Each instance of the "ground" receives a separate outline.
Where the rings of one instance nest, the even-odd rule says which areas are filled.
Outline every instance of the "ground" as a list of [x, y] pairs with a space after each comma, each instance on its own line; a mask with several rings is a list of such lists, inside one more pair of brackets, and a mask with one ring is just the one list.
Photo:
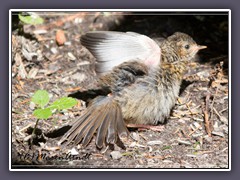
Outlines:
[[[44, 18], [44, 23], [40, 25], [28, 25], [20, 23], [16, 12], [13, 14], [12, 29], [12, 115], [11, 123], [12, 137], [12, 168], [229, 168], [229, 150], [228, 146], [229, 140], [229, 115], [228, 104], [229, 100], [228, 65], [228, 14], [216, 15], [209, 13], [208, 15], [200, 14], [188, 15], [183, 13], [173, 14], [124, 13], [118, 12], [75, 12], [67, 13], [39, 12], [40, 17]], [[158, 131], [130, 128], [131, 137], [123, 140], [126, 149], [116, 146], [97, 149], [95, 145], [95, 137], [85, 149], [80, 145], [58, 146], [58, 141], [64, 133], [69, 128], [68, 124], [78, 118], [86, 107], [85, 99], [78, 99], [78, 104], [70, 109], [55, 113], [49, 120], [40, 120], [36, 132], [37, 136], [30, 147], [31, 133], [37, 120], [33, 115], [35, 105], [31, 102], [31, 98], [35, 91], [41, 89], [47, 90], [50, 94], [51, 102], [61, 97], [67, 96], [87, 89], [96, 78], [94, 70], [94, 57], [79, 43], [80, 36], [86, 32], [94, 30], [134, 31], [153, 37], [166, 37], [177, 31], [188, 33], [200, 44], [209, 46], [206, 50], [202, 50], [196, 60], [190, 63], [188, 72], [185, 74], [179, 98], [169, 118], [166, 123], [158, 126]]]

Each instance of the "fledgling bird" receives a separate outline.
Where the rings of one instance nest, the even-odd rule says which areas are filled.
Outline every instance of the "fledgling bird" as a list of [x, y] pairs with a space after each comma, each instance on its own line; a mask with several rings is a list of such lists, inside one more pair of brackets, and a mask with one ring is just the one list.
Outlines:
[[162, 41], [159, 46], [155, 41], [148, 37], [137, 33], [129, 32], [125, 33], [121, 32], [101, 31], [87, 33], [81, 37], [81, 42], [96, 58], [96, 72], [101, 75], [98, 82], [100, 87], [109, 89], [111, 93], [106, 96], [99, 96], [93, 99], [80, 118], [73, 123], [71, 129], [60, 139], [59, 144], [65, 142], [69, 143], [73, 141], [77, 144], [82, 143], [84, 147], [88, 144], [96, 132], [96, 146], [101, 149], [104, 144], [115, 144], [119, 137], [128, 136], [128, 130], [125, 124], [152, 125], [156, 125], [165, 121], [169, 116], [179, 94], [180, 87], [184, 73], [187, 69], [188, 63], [196, 54], [201, 49], [207, 48], [204, 46], [199, 46], [188, 34], [177, 32]]

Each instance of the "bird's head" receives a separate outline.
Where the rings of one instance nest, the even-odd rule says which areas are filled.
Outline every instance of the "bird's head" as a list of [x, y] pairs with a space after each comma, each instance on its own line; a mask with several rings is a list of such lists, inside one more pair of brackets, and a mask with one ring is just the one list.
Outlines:
[[173, 58], [167, 58], [166, 60], [171, 62], [180, 61], [187, 61], [193, 59], [194, 57], [200, 49], [203, 49], [208, 47], [199, 45], [188, 35], [184, 33], [178, 32], [177, 32], [167, 38], [166, 40], [166, 44], [168, 48], [164, 47], [163, 48], [166, 53], [168, 57], [172, 56]]

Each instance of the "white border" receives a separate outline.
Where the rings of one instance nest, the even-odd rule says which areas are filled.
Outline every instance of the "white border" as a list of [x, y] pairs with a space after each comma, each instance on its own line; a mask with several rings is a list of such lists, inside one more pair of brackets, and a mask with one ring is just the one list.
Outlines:
[[229, 134], [228, 132], [229, 138], [229, 145], [228, 149], [229, 153], [229, 169], [196, 169], [198, 168], [192, 169], [26, 169], [12, 169], [11, 166], [12, 153], [11, 151], [12, 127], [11, 129], [12, 113], [11, 111], [12, 107], [12, 87], [11, 89], [12, 83], [12, 74], [9, 75], [9, 101], [10, 99], [9, 108], [9, 163], [9, 171], [231, 171], [231, 10], [229, 9], [70, 9], [72, 10], [66, 9], [10, 9], [9, 12], [9, 73], [13, 72], [12, 71], [11, 68], [12, 68], [11, 64], [12, 58], [11, 50], [12, 32], [12, 13], [13, 11], [20, 12], [26, 11], [27, 12], [39, 11], [46, 12], [73, 12], [71, 11], [93, 12], [97, 11], [102, 12], [107, 11], [112, 12], [116, 11], [123, 12], [195, 12], [193, 11], [202, 12], [228, 12], [229, 14], [229, 22], [228, 20], [229, 26], [229, 58], [229, 74], [228, 72], [229, 78]]

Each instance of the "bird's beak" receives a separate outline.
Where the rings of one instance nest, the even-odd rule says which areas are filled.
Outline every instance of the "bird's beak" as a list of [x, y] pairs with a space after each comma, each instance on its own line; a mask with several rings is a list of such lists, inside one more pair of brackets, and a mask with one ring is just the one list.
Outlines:
[[198, 45], [197, 48], [198, 46], [198, 50], [207, 48], [207, 46]]

